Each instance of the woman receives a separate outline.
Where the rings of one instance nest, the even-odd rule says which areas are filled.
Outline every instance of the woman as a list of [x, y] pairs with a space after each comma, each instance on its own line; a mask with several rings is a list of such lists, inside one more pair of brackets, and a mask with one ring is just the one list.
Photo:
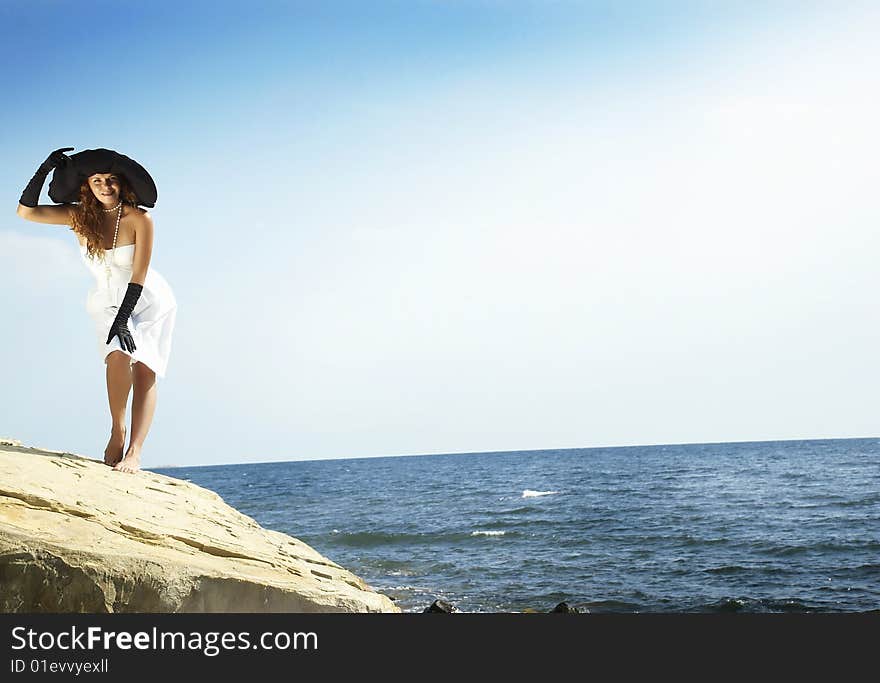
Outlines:
[[[155, 206], [155, 185], [147, 172], [130, 158], [107, 149], [85, 150], [69, 158], [63, 153], [74, 148], [62, 148], [52, 152], [39, 168], [22, 194], [17, 212], [23, 218], [40, 223], [68, 225], [78, 239], [82, 259], [97, 281], [87, 296], [86, 309], [95, 322], [100, 352], [105, 361], [108, 397], [112, 423], [110, 439], [104, 452], [104, 462], [118, 471], [135, 473], [140, 467], [141, 450], [151, 424], [157, 400], [156, 376], [165, 377], [177, 307], [173, 291], [165, 279], [150, 266], [153, 243], [153, 222], [150, 214], [138, 205]], [[49, 197], [63, 205], [37, 205], [47, 173], [54, 171]], [[126, 451], [126, 407], [132, 386], [133, 394], [130, 442]]]

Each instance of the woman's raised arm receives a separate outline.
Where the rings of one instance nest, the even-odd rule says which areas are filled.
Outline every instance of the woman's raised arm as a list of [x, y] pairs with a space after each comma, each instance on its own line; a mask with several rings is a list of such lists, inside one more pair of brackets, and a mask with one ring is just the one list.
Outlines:
[[33, 207], [18, 204], [17, 215], [30, 221], [47, 224], [72, 225], [71, 207], [67, 205], [40, 205]]
[[25, 188], [20, 198], [17, 214], [29, 220], [37, 222], [55, 224], [67, 224], [71, 221], [67, 206], [39, 206], [38, 201], [46, 176], [56, 167], [65, 166], [72, 161], [63, 153], [75, 149], [72, 147], [55, 149], [39, 167]]

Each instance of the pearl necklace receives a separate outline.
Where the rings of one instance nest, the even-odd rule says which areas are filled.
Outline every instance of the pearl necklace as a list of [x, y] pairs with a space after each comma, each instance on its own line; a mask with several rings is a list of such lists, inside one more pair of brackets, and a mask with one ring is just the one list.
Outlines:
[[117, 206], [110, 209], [102, 209], [105, 213], [108, 212], [113, 211], [119, 208], [119, 205], [120, 207], [122, 203], [120, 200], [120, 202]]
[[[112, 249], [112, 254], [111, 259], [115, 265], [115, 250], [119, 226], [121, 218], [121, 213], [122, 201], [115, 209], [118, 209]], [[110, 288], [111, 274], [111, 269], [106, 260], [106, 251], [105, 249], [102, 259], [105, 265], [105, 271], [107, 279], [107, 287]]]

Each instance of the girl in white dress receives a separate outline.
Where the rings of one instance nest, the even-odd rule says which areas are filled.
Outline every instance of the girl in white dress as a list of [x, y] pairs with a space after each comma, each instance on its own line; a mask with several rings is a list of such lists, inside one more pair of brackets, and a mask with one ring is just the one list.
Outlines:
[[[153, 222], [150, 214], [137, 205], [154, 206], [155, 186], [143, 167], [127, 157], [106, 149], [90, 150], [68, 157], [63, 153], [74, 148], [63, 148], [53, 152], [40, 167], [23, 193], [17, 214], [34, 222], [68, 225], [77, 238], [82, 259], [95, 278], [95, 285], [86, 296], [86, 310], [94, 321], [99, 352], [105, 363], [108, 398], [111, 416], [111, 436], [104, 453], [104, 462], [118, 471], [135, 472], [140, 468], [141, 451], [152, 421], [157, 399], [156, 376], [165, 377], [170, 353], [177, 306], [173, 291], [163, 276], [150, 265], [153, 243]], [[50, 195], [56, 201], [65, 201], [59, 206], [37, 204], [45, 177], [54, 169]], [[130, 442], [126, 450], [126, 406], [133, 387]]]

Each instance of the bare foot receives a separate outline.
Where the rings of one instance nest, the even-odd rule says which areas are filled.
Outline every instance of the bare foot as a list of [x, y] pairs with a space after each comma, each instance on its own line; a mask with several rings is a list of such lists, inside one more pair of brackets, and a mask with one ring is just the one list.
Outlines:
[[126, 433], [126, 429], [123, 425], [120, 430], [112, 429], [110, 439], [104, 452], [104, 463], [112, 467], [119, 463], [123, 456], [123, 451], [125, 443]]
[[140, 447], [131, 444], [124, 458], [114, 466], [114, 470], [125, 472], [137, 472], [140, 468]]

